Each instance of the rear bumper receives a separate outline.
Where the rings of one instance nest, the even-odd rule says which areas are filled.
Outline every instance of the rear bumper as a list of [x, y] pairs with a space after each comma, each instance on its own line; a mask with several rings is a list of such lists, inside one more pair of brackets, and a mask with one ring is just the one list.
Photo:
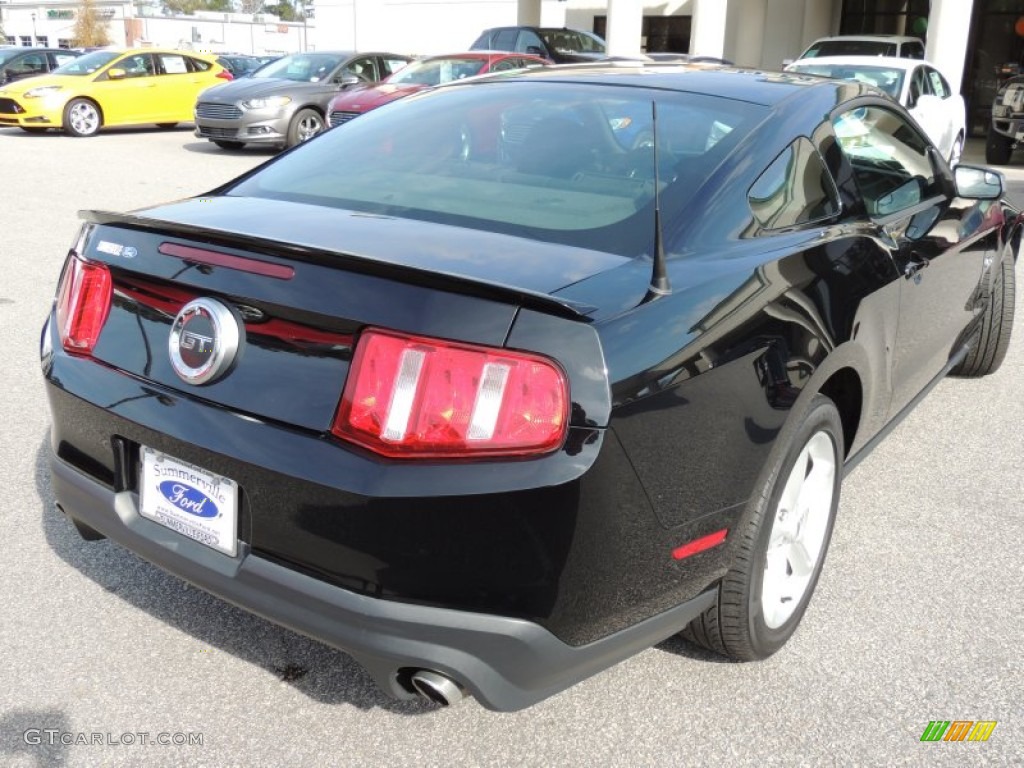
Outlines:
[[714, 590], [709, 590], [673, 608], [599, 640], [580, 646], [567, 645], [541, 626], [521, 619], [395, 602], [360, 595], [281, 566], [250, 551], [243, 543], [237, 556], [232, 559], [139, 516], [136, 493], [114, 491], [83, 474], [51, 453], [52, 480], [56, 499], [66, 513], [161, 568], [217, 596], [269, 620], [349, 653], [363, 665], [384, 691], [397, 698], [413, 698], [403, 681], [409, 671], [427, 668], [450, 676], [489, 709], [508, 711], [528, 707], [676, 633], [714, 602]]

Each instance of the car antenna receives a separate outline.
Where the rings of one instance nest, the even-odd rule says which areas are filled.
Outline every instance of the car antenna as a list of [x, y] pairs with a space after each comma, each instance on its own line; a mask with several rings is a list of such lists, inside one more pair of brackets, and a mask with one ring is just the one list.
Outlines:
[[650, 285], [646, 294], [640, 303], [644, 304], [671, 293], [671, 289], [666, 268], [666, 257], [664, 251], [660, 210], [660, 189], [658, 147], [657, 114], [656, 101], [652, 100], [652, 137], [654, 172], [654, 243], [652, 260], [653, 266]]

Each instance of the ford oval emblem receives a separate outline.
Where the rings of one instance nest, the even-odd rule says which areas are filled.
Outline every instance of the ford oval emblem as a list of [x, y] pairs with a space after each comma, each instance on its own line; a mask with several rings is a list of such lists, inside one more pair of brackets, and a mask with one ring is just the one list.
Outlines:
[[159, 484], [159, 489], [162, 495], [175, 507], [187, 513], [204, 518], [212, 518], [217, 516], [219, 511], [214, 501], [199, 490], [179, 481], [168, 480]]
[[168, 350], [171, 363], [176, 374], [187, 383], [198, 385], [213, 382], [229, 371], [239, 351], [243, 330], [234, 313], [224, 304], [210, 298], [200, 298], [187, 303], [175, 317], [168, 340]]

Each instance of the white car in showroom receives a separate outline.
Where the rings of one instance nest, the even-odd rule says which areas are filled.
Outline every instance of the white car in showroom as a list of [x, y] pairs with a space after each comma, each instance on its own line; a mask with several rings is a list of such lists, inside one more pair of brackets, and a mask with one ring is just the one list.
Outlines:
[[953, 92], [946, 79], [935, 66], [926, 61], [884, 56], [844, 56], [801, 59], [786, 66], [785, 71], [789, 72], [851, 80], [876, 86], [907, 108], [924, 131], [942, 152], [952, 166], [958, 163], [963, 149], [966, 134], [964, 101], [961, 95]]

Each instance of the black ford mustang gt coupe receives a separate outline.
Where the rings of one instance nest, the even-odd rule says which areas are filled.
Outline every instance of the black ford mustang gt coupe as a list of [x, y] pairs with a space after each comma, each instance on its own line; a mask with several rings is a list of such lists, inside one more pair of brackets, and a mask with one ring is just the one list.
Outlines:
[[42, 360], [52, 415], [52, 481], [58, 505], [87, 538], [109, 537], [157, 565], [239, 606], [349, 652], [390, 695], [449, 703], [469, 693], [492, 709], [525, 707], [676, 633], [737, 660], [764, 659], [793, 635], [815, 588], [833, 528], [842, 478], [944, 374], [983, 375], [999, 367], [1010, 339], [1020, 222], [997, 173], [963, 164], [951, 170], [904, 109], [865, 85], [800, 76], [636, 64], [537, 71], [455, 84], [391, 104], [317, 138], [204, 196], [130, 213], [90, 212], [69, 255], [42, 339]]

